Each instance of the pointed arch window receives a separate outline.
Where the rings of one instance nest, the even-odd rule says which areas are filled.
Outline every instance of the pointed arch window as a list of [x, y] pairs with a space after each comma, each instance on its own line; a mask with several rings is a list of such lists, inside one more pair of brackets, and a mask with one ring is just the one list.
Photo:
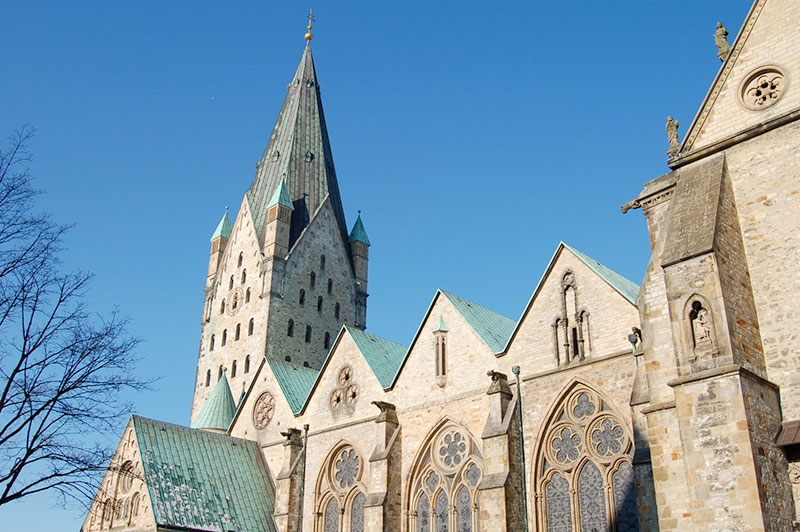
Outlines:
[[294, 336], [294, 321], [290, 319], [288, 322], [287, 336], [292, 337]]
[[313, 270], [310, 274], [310, 287], [313, 288], [315, 287], [316, 277], [315, 271], [314, 273]]
[[336, 498], [331, 498], [326, 507], [324, 515], [324, 532], [339, 532], [339, 527], [340, 515], [338, 502]]
[[205, 386], [208, 387], [210, 386], [211, 376], [211, 370], [209, 369], [207, 370]]
[[236, 377], [237, 369], [237, 361], [234, 360], [231, 367], [231, 378]]
[[299, 295], [299, 303], [300, 305], [304, 305], [305, 301], [305, 290], [303, 289], [301, 289]]
[[320, 312], [322, 311], [323, 303], [323, 298], [322, 296], [318, 296], [317, 303], [317, 311]]
[[245, 374], [249, 373], [250, 367], [250, 355], [247, 355], [245, 359], [244, 368], [244, 372]]
[[249, 303], [250, 302], [251, 292], [250, 288], [247, 288], [245, 294], [245, 303]]
[[582, 382], [577, 381], [556, 402], [550, 409], [534, 459], [533, 497], [540, 528], [552, 532], [590, 531], [594, 529], [605, 531], [610, 529], [612, 520], [617, 523], [616, 530], [638, 532], [638, 515], [632, 465], [633, 442], [630, 430], [624, 420], [599, 393]]
[[471, 532], [479, 530], [476, 499], [483, 468], [482, 457], [475, 439], [462, 427], [446, 420], [441, 422], [414, 459], [409, 475], [407, 497], [409, 507], [416, 509], [408, 515], [407, 528], [414, 532]]
[[350, 444], [341, 442], [332, 449], [323, 463], [316, 483], [314, 508], [316, 508], [314, 530], [338, 532], [342, 531], [357, 532], [365, 532], [365, 517], [366, 489], [362, 481], [365, 463], [358, 451]]
[[227, 330], [226, 328], [223, 332], [221, 343], [222, 346], [225, 346], [227, 341]]
[[248, 336], [250, 336], [253, 334], [254, 330], [254, 318], [252, 318], [249, 320], [248, 327]]
[[243, 262], [243, 252], [240, 252], [239, 257], [238, 255], [237, 266], [240, 267], [241, 267]]
[[235, 340], [239, 340], [240, 338], [241, 328], [241, 324], [237, 324], [236, 326], [235, 333]]

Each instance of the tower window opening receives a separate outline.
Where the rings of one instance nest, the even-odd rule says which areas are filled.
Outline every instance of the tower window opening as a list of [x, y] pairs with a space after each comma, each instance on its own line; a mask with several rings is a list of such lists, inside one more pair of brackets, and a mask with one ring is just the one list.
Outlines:
[[333, 284], [332, 279], [329, 278], [327, 281], [327, 292], [329, 295], [333, 293], [332, 292]]
[[330, 347], [330, 333], [326, 332], [324, 338], [324, 347], [325, 349], [329, 349]]
[[210, 386], [211, 374], [211, 370], [209, 369], [206, 374], [206, 379], [205, 386], [208, 387]]
[[241, 251], [238, 257], [237, 266], [240, 267], [242, 266], [243, 260], [243, 254]]
[[310, 274], [310, 287], [313, 288], [315, 287], [316, 277], [315, 271], [314, 273], [313, 270]]
[[326, 265], [326, 258], [324, 254], [320, 256], [320, 269], [323, 270], [325, 269]]
[[213, 351], [215, 346], [215, 335], [212, 334], [210, 340], [210, 342], [209, 351]]
[[299, 299], [299, 303], [300, 305], [304, 305], [305, 301], [305, 290], [303, 289], [300, 290]]
[[247, 288], [247, 289], [245, 293], [245, 303], [249, 303], [250, 302], [251, 292], [250, 288]]
[[242, 271], [241, 276], [241, 283], [243, 284], [246, 282], [247, 274], [246, 269]]
[[231, 378], [236, 377], [237, 369], [237, 361], [234, 360], [232, 364], [231, 371]]
[[254, 330], [254, 318], [252, 318], [249, 320], [248, 329], [248, 336], [250, 336], [253, 334]]
[[250, 367], [250, 355], [247, 355], [245, 361], [244, 368], [244, 372], [245, 374], [249, 373]]
[[310, 343], [311, 342], [312, 330], [311, 326], [306, 326], [305, 335], [305, 341], [306, 343]]
[[239, 340], [240, 338], [241, 328], [241, 324], [237, 324], [236, 326], [235, 333], [235, 340]]
[[577, 327], [572, 327], [571, 331], [572, 333], [572, 354], [573, 358], [578, 357], [579, 355], [578, 336], [578, 332]]
[[288, 325], [287, 336], [292, 337], [294, 336], [294, 322], [293, 320], [289, 320]]
[[323, 301], [323, 297], [321, 296], [319, 296], [317, 300], [317, 311], [320, 312], [322, 311]]
[[335, 319], [337, 319], [337, 321], [340, 317], [340, 304], [337, 302], [335, 305]]
[[220, 314], [224, 314], [226, 305], [224, 298], [221, 302], [220, 309]]
[[229, 281], [229, 289], [232, 289], [234, 284], [234, 277], [232, 274]]
[[222, 377], [224, 372], [224, 366], [222, 365], [220, 365], [218, 371], [218, 379], [219, 381]]
[[223, 332], [221, 343], [222, 346], [225, 346], [227, 341], [227, 330], [226, 328]]

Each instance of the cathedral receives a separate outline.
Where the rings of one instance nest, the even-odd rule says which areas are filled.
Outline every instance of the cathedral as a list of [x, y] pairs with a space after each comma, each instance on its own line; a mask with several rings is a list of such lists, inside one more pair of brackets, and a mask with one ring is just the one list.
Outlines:
[[561, 242], [517, 321], [450, 292], [436, 291], [409, 346], [401, 345], [367, 332], [369, 237], [360, 216], [351, 224], [346, 223], [311, 50], [312, 29], [252, 182], [232, 223], [226, 211], [211, 237], [193, 401], [189, 427], [132, 416], [83, 524], [82, 531], [351, 532], [377, 531], [428, 532], [520, 531], [557, 532], [800, 531], [800, 346], [800, 86], [799, 36], [800, 0], [755, 0], [734, 41], [720, 23], [715, 36], [721, 66], [682, 141], [671, 116], [667, 123], [669, 173], [651, 179], [618, 203], [643, 213], [649, 230], [650, 259], [641, 286], [568, 244]]

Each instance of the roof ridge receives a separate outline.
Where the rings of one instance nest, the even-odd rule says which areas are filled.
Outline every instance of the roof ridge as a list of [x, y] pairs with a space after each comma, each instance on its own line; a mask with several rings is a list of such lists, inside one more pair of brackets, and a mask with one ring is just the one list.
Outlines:
[[638, 294], [641, 286], [620, 274], [611, 268], [576, 248], [567, 244], [562, 241], [560, 244], [570, 251], [619, 293], [629, 301], [635, 305]]
[[479, 304], [445, 290], [438, 289], [445, 296], [477, 335], [496, 355], [503, 351], [508, 340], [513, 333], [517, 325], [515, 320]]

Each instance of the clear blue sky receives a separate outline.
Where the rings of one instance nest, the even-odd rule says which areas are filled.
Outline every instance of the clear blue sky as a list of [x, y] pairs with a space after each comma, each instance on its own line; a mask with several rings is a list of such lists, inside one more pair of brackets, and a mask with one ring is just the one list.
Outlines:
[[[407, 345], [438, 286], [517, 319], [561, 239], [640, 283], [650, 254], [644, 219], [638, 210], [623, 216], [618, 207], [637, 195], [643, 183], [667, 172], [665, 122], [670, 113], [680, 121], [682, 138], [720, 65], [713, 39], [716, 21], [723, 20], [734, 38], [750, 6], [749, 0], [595, 2], [317, 2], [313, 49], [348, 226], [360, 208], [371, 241], [368, 331]], [[132, 318], [131, 331], [145, 340], [140, 349], [142, 376], [162, 378], [154, 392], [136, 398], [136, 414], [187, 424], [199, 342], [202, 301], [211, 234], [227, 204], [235, 211], [251, 181], [303, 48], [307, 5], [294, 2], [4, 2], [0, 26], [3, 73], [0, 89], [0, 138], [26, 123], [35, 126], [33, 173], [47, 193], [41, 205], [60, 222], [76, 224], [67, 239], [66, 266], [96, 273], [89, 299], [94, 310], [106, 311], [117, 305]], [[0, 509], [4, 530], [79, 530], [84, 512], [53, 509], [47, 496]]]

